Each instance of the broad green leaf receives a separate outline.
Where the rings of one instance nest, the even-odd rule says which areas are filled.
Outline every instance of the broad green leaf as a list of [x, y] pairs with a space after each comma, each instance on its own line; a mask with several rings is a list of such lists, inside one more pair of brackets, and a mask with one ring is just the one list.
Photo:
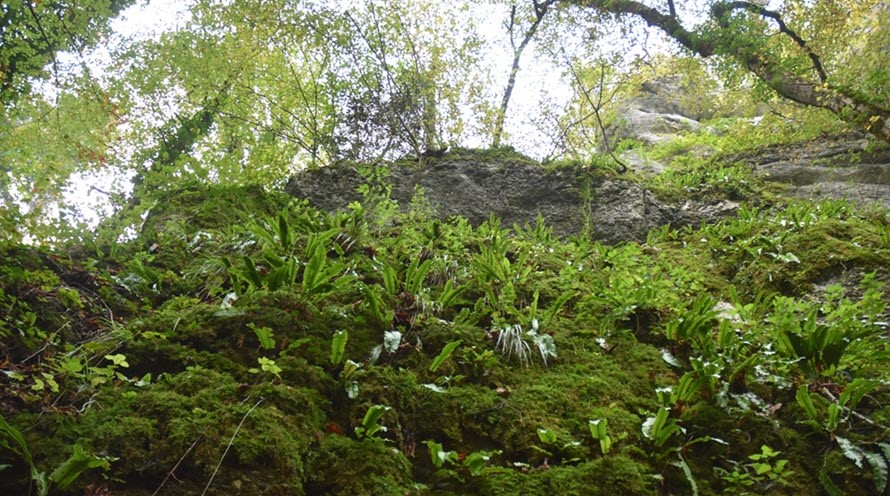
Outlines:
[[538, 436], [541, 441], [547, 444], [555, 444], [557, 441], [557, 436], [556, 432], [551, 429], [547, 428], [538, 428], [537, 431]]
[[462, 342], [461, 340], [458, 340], [447, 343], [440, 353], [436, 356], [432, 362], [429, 367], [429, 372], [435, 372], [443, 362], [447, 360], [451, 356], [454, 351]]
[[52, 481], [56, 483], [60, 489], [65, 489], [85, 471], [94, 468], [103, 468], [106, 470], [110, 469], [109, 460], [86, 453], [81, 446], [76, 444], [74, 447], [74, 452], [67, 460], [57, 467], [49, 477]]
[[798, 388], [796, 395], [797, 402], [802, 407], [808, 418], [814, 421], [818, 419], [815, 407], [810, 397], [807, 387], [805, 385]]
[[348, 334], [346, 330], [336, 331], [333, 337], [331, 348], [330, 359], [331, 364], [338, 365], [343, 359], [346, 345], [348, 338]]
[[589, 429], [593, 438], [599, 440], [602, 454], [607, 454], [610, 450], [612, 442], [610, 437], [607, 434], [607, 419], [591, 419], [589, 422]]
[[382, 430], [385, 431], [385, 427], [379, 425], [379, 419], [388, 411], [392, 408], [382, 405], [372, 405], [368, 410], [362, 421], [362, 426], [356, 428], [356, 433], [363, 439], [371, 438], [378, 432]]
[[279, 239], [283, 249], [288, 250], [291, 248], [290, 229], [286, 218], [283, 211], [278, 216]]

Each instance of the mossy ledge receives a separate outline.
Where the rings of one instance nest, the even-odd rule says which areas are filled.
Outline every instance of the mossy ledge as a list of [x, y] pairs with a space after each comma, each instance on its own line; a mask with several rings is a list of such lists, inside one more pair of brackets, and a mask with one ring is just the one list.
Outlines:
[[[151, 214], [140, 237], [123, 246], [78, 247], [54, 252], [25, 246], [5, 246], [0, 253], [0, 330], [3, 367], [0, 411], [9, 425], [2, 439], [0, 486], [10, 494], [33, 494], [32, 470], [50, 477], [79, 448], [96, 467], [83, 471], [67, 489], [58, 481], [49, 484], [58, 493], [139, 495], [162, 494], [377, 494], [691, 494], [751, 493], [817, 495], [830, 485], [850, 494], [875, 494], [881, 472], [845, 457], [838, 438], [864, 453], [880, 456], [890, 418], [886, 357], [890, 227], [886, 212], [863, 212], [844, 202], [786, 203], [769, 209], [743, 208], [740, 215], [706, 226], [652, 231], [646, 243], [622, 242], [610, 247], [582, 236], [557, 238], [543, 222], [505, 230], [494, 216], [474, 227], [459, 217], [440, 221], [419, 207], [403, 213], [354, 207], [344, 214], [321, 213], [304, 202], [257, 188], [211, 188], [176, 191]], [[792, 356], [821, 325], [844, 333], [836, 348]], [[824, 289], [826, 281], [841, 274], [855, 284]], [[591, 435], [597, 421], [606, 423], [608, 443]], [[846, 391], [864, 391], [856, 402], [837, 406]], [[841, 421], [830, 425], [831, 410], [841, 411]]]

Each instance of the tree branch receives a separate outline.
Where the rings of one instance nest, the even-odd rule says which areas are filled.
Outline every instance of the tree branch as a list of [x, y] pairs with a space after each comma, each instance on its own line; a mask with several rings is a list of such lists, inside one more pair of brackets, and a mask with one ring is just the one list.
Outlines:
[[600, 76], [598, 84], [598, 98], [595, 104], [589, 94], [592, 89], [586, 89], [582, 80], [575, 69], [573, 64], [569, 62], [567, 65], [581, 93], [592, 108], [599, 128], [602, 134], [606, 148], [611, 158], [619, 165], [618, 174], [624, 174], [628, 168], [626, 164], [617, 157], [609, 144], [606, 130], [601, 118], [600, 113], [603, 103], [604, 86], [605, 76], [605, 64], [600, 65]]
[[728, 28], [728, 23], [725, 17], [727, 13], [733, 10], [742, 9], [772, 19], [777, 23], [780, 32], [785, 34], [791, 38], [799, 47], [805, 51], [807, 55], [812, 61], [814, 69], [817, 73], [821, 82], [827, 82], [827, 76], [825, 72], [820, 59], [797, 33], [789, 28], [782, 18], [780, 13], [769, 10], [759, 5], [745, 1], [735, 1], [728, 3], [718, 3], [712, 6], [712, 14], [724, 28]]
[[862, 125], [866, 130], [885, 141], [890, 142], [890, 108], [872, 103], [853, 93], [826, 82], [806, 80], [783, 68], [778, 62], [767, 59], [757, 51], [757, 47], [738, 42], [736, 34], [725, 21], [725, 16], [717, 16], [735, 8], [747, 8], [748, 2], [719, 2], [712, 7], [712, 13], [717, 19], [719, 29], [696, 32], [690, 31], [683, 27], [677, 19], [635, 0], [565, 0], [573, 4], [616, 15], [634, 15], [642, 19], [651, 27], [657, 28], [689, 50], [703, 57], [719, 54], [733, 58], [784, 98], [809, 106], [827, 109], [839, 116], [842, 120]]
[[533, 4], [535, 15], [535, 19], [531, 25], [526, 31], [519, 46], [517, 48], [514, 42], [514, 19], [516, 11], [516, 6], [514, 5], [511, 10], [510, 22], [508, 26], [511, 43], [514, 49], [512, 66], [502, 100], [501, 106], [497, 115], [494, 132], [493, 130], [492, 148], [500, 145], [502, 137], [506, 114], [520, 67], [520, 60], [523, 52], [534, 36], [548, 10], [558, 0], [547, 0], [543, 2], [533, 0]]

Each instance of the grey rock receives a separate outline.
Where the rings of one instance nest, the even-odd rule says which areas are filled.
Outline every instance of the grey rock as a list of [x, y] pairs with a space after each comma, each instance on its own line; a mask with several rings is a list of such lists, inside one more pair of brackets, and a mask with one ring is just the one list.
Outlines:
[[[500, 218], [503, 226], [533, 224], [540, 213], [558, 236], [589, 234], [592, 239], [610, 243], [626, 241], [645, 241], [648, 230], [668, 224], [678, 226], [710, 221], [727, 214], [734, 209], [728, 204], [691, 203], [682, 207], [661, 202], [640, 186], [630, 181], [602, 177], [580, 167], [570, 167], [547, 171], [534, 161], [521, 157], [492, 159], [481, 152], [462, 151], [421, 166], [394, 166], [390, 168], [391, 196], [403, 211], [407, 210], [418, 186], [423, 188], [424, 198], [437, 217], [444, 218], [455, 215], [466, 217], [473, 226], [485, 222], [492, 213]], [[352, 166], [341, 164], [298, 174], [289, 181], [286, 190], [291, 195], [306, 199], [320, 209], [333, 211], [345, 209], [350, 202], [362, 200], [357, 187], [368, 182]]]
[[619, 109], [617, 118], [608, 126], [606, 131], [609, 138], [609, 145], [614, 148], [617, 144], [626, 139], [633, 139], [648, 145], [654, 145], [671, 139], [680, 133], [690, 131], [696, 131], [700, 126], [699, 122], [679, 114], [658, 113], [632, 107]]
[[832, 199], [845, 198], [864, 206], [874, 204], [890, 208], [890, 148], [884, 146], [868, 151], [868, 141], [856, 135], [844, 137], [827, 138], [799, 144], [767, 147], [757, 152], [728, 158], [729, 161], [740, 160], [751, 165], [756, 173], [767, 180], [787, 184], [789, 195], [811, 199], [827, 198]]
[[665, 76], [643, 83], [637, 96], [631, 98], [624, 103], [629, 107], [640, 109], [650, 113], [669, 114], [676, 114], [697, 121], [713, 117], [712, 113], [704, 107], [703, 102], [693, 96], [696, 92], [693, 85], [684, 84], [682, 76]]
[[648, 232], [652, 229], [671, 223], [673, 219], [673, 208], [657, 200], [647, 191], [632, 182], [617, 180], [605, 180], [594, 184], [589, 221], [589, 226], [593, 239], [609, 244], [614, 244], [624, 241], [633, 241], [644, 242]]
[[665, 165], [657, 161], [647, 159], [640, 154], [637, 150], [632, 149], [621, 153], [620, 158], [627, 166], [629, 170], [639, 173], [656, 175], [662, 173], [665, 169]]
[[674, 218], [672, 223], [672, 227], [680, 227], [690, 225], [697, 225], [701, 223], [713, 223], [725, 218], [736, 214], [740, 207], [739, 203], [727, 200], [714, 202], [708, 202], [692, 200], [688, 200], [678, 209], [674, 210]]
[[[607, 127], [606, 132], [609, 139], [609, 146], [613, 149], [624, 139], [634, 139], [649, 145], [655, 144], [668, 140], [682, 132], [698, 130], [700, 126], [698, 120], [711, 117], [709, 113], [701, 109], [701, 105], [689, 98], [689, 93], [682, 83], [682, 78], [674, 76], [661, 78], [643, 83], [637, 95], [627, 99], [617, 105], [615, 118]], [[606, 149], [603, 141], [600, 146], [601, 150]]]

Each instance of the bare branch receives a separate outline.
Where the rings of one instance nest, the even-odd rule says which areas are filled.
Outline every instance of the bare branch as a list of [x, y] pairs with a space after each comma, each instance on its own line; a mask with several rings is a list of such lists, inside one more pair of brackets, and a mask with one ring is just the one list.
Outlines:
[[569, 69], [581, 93], [592, 108], [599, 128], [602, 134], [605, 146], [610, 156], [620, 168], [616, 171], [620, 174], [624, 174], [628, 168], [626, 164], [617, 157], [608, 142], [608, 136], [603, 122], [600, 113], [603, 103], [603, 99], [605, 76], [605, 64], [600, 64], [600, 75], [598, 83], [598, 98], [596, 104], [590, 96], [592, 89], [587, 89], [579, 75], [570, 61], [566, 61]]
[[558, 0], [548, 0], [539, 3], [537, 0], [533, 0], [533, 4], [535, 15], [535, 20], [524, 33], [523, 38], [517, 48], [514, 43], [514, 19], [516, 11], [516, 7], [514, 4], [511, 10], [509, 29], [511, 44], [514, 50], [513, 55], [513, 61], [499, 111], [497, 117], [493, 134], [492, 147], [496, 147], [500, 145], [503, 133], [506, 114], [520, 67], [520, 60], [523, 52], [533, 38], [537, 31], [548, 10]]

